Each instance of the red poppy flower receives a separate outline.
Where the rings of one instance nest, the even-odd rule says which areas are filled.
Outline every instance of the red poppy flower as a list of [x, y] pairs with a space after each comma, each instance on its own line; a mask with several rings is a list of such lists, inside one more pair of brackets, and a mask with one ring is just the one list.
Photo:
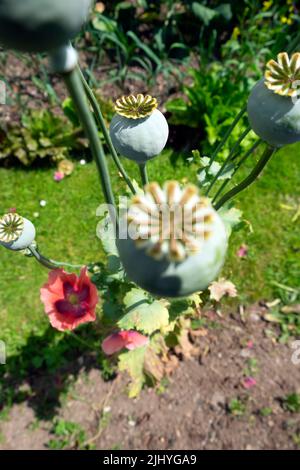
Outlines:
[[45, 311], [49, 318], [51, 325], [55, 328], [61, 331], [68, 330], [72, 330], [80, 324], [93, 321], [96, 319], [95, 311], [98, 300], [98, 295], [96, 287], [91, 281], [87, 274], [87, 267], [82, 268], [79, 278], [75, 273], [70, 274], [61, 269], [54, 270], [49, 273], [48, 282], [41, 289], [41, 300], [45, 306]]
[[105, 338], [102, 344], [102, 348], [105, 354], [110, 355], [114, 354], [114, 353], [119, 351], [124, 348], [131, 350], [135, 349], [142, 346], [146, 345], [149, 341], [147, 337], [133, 330], [128, 331], [124, 330], [112, 334]]

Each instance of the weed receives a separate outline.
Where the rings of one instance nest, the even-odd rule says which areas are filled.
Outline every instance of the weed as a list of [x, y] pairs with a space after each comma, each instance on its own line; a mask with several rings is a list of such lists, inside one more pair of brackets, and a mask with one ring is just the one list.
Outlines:
[[287, 395], [283, 400], [283, 405], [284, 409], [292, 413], [299, 413], [300, 411], [300, 394], [296, 393], [294, 393]]
[[238, 417], [243, 416], [246, 412], [246, 405], [241, 399], [237, 398], [232, 398], [228, 405], [229, 412], [234, 416]]
[[79, 424], [61, 419], [57, 419], [54, 423], [51, 433], [56, 437], [52, 439], [47, 443], [47, 448], [54, 450], [61, 450], [66, 448], [80, 450], [92, 450], [93, 447], [84, 445], [86, 440], [86, 434], [83, 428]]

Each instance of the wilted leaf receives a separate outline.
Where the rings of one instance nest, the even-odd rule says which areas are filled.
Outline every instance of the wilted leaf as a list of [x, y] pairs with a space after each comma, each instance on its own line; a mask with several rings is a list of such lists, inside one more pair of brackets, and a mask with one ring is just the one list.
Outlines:
[[210, 292], [210, 298], [218, 302], [226, 295], [230, 297], [237, 297], [237, 290], [235, 285], [230, 281], [226, 280], [222, 278], [217, 281], [212, 282], [208, 289]]
[[152, 377], [156, 380], [154, 381], [160, 382], [164, 376], [165, 372], [164, 365], [161, 359], [155, 352], [152, 348], [148, 348], [145, 357], [144, 369], [146, 374], [151, 377]]
[[169, 314], [167, 309], [161, 301], [157, 300], [152, 300], [147, 293], [140, 289], [135, 288], [128, 292], [123, 300], [126, 307], [126, 314], [119, 320], [118, 325], [121, 329], [136, 329], [149, 335], [156, 331], [168, 325], [169, 318]]
[[293, 305], [288, 305], [284, 306], [281, 310], [283, 313], [293, 313], [300, 314], [300, 304], [297, 304]]
[[62, 159], [58, 164], [58, 171], [62, 173], [67, 176], [70, 176], [74, 170], [74, 163], [67, 159]]
[[267, 322], [276, 323], [281, 323], [281, 319], [272, 314], [266, 314], [265, 313], [264, 318]]
[[129, 397], [133, 398], [137, 396], [140, 392], [142, 388], [145, 381], [144, 368], [144, 363], [145, 357], [146, 347], [141, 347], [134, 350], [124, 352], [119, 355], [119, 371], [127, 371], [130, 376], [131, 382], [129, 388]]

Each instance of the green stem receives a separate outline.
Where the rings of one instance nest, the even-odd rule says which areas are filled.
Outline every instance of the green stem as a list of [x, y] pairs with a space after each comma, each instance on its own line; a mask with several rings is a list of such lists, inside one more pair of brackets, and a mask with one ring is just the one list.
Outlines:
[[251, 185], [256, 179], [262, 171], [275, 152], [277, 150], [269, 145], [265, 150], [262, 156], [250, 174], [240, 183], [225, 194], [215, 205], [216, 210], [220, 209], [224, 204]]
[[48, 258], [42, 255], [37, 248], [31, 245], [28, 248], [31, 253], [40, 264], [49, 269], [56, 269], [61, 267], [66, 266], [76, 269], [80, 269], [84, 265], [76, 265], [68, 263], [62, 262], [58, 262]]
[[104, 194], [105, 200], [108, 205], [112, 221], [114, 221], [117, 214], [114, 197], [112, 190], [106, 159], [104, 152], [103, 147], [98, 135], [98, 130], [93, 116], [88, 105], [80, 74], [77, 68], [76, 68], [70, 72], [62, 74], [62, 76], [77, 110], [85, 133], [90, 143], [91, 151], [96, 163], [98, 170]]
[[238, 123], [242, 118], [247, 109], [246, 105], [238, 114], [230, 127], [227, 131], [222, 140], [219, 144], [216, 149], [213, 153], [211, 157], [209, 167], [208, 165], [208, 170], [212, 165], [221, 149], [226, 143], [230, 135]]
[[75, 332], [67, 330], [67, 331], [64, 332], [64, 334], [74, 339], [79, 343], [86, 347], [87, 348], [92, 350], [95, 351], [95, 347], [90, 344], [78, 336]]
[[108, 147], [112, 156], [114, 162], [118, 170], [124, 179], [130, 190], [134, 194], [136, 193], [135, 189], [120, 160], [114, 147], [112, 142], [104, 120], [102, 112], [98, 102], [93, 92], [89, 86], [81, 70], [78, 65], [78, 71], [80, 75], [87, 97], [91, 105], [94, 112], [95, 118], [98, 125], [101, 130]]
[[[212, 202], [214, 203], [219, 196], [235, 175], [241, 166], [248, 158], [258, 147], [258, 146], [262, 144], [262, 140], [260, 138], [249, 150], [240, 161], [237, 165], [230, 179], [225, 180], [218, 190], [214, 197], [213, 198]], [[235, 160], [235, 156], [232, 160], [233, 161]]]
[[142, 163], [144, 164], [139, 164], [139, 168], [142, 182], [143, 186], [147, 185], [149, 182], [147, 171], [146, 163]]
[[239, 146], [244, 139], [249, 133], [251, 131], [251, 127], [249, 126], [240, 137], [231, 150], [228, 156], [213, 179], [206, 192], [206, 196], [208, 196], [215, 183], [216, 183], [220, 176], [226, 168], [227, 166], [233, 158], [234, 155]]

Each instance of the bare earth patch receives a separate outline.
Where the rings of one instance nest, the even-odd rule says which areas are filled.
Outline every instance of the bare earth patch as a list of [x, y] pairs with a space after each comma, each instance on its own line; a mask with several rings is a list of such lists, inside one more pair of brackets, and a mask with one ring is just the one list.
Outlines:
[[[144, 389], [139, 399], [129, 399], [126, 394], [126, 379], [123, 375], [109, 382], [104, 382], [96, 366], [81, 371], [62, 400], [57, 412], [59, 418], [79, 424], [85, 431], [87, 444], [93, 444], [98, 449], [297, 449], [297, 438], [300, 434], [300, 414], [285, 411], [281, 401], [288, 393], [299, 392], [300, 366], [293, 365], [291, 361], [292, 350], [289, 345], [278, 344], [268, 333], [270, 326], [262, 318], [260, 308], [252, 307], [244, 323], [238, 315], [220, 319], [215, 315], [218, 327], [213, 329], [190, 332], [192, 348], [176, 352], [181, 361], [167, 383], [157, 389]], [[37, 420], [33, 409], [28, 401], [13, 406], [6, 420], [0, 423], [1, 449], [45, 449], [53, 436], [50, 431], [52, 426], [51, 421]], [[251, 371], [256, 383], [249, 389], [245, 388], [245, 379]], [[232, 399], [236, 399], [244, 406], [241, 414], [232, 409]], [[35, 391], [40, 385], [34, 384]], [[39, 377], [37, 381], [46, 379]]]

